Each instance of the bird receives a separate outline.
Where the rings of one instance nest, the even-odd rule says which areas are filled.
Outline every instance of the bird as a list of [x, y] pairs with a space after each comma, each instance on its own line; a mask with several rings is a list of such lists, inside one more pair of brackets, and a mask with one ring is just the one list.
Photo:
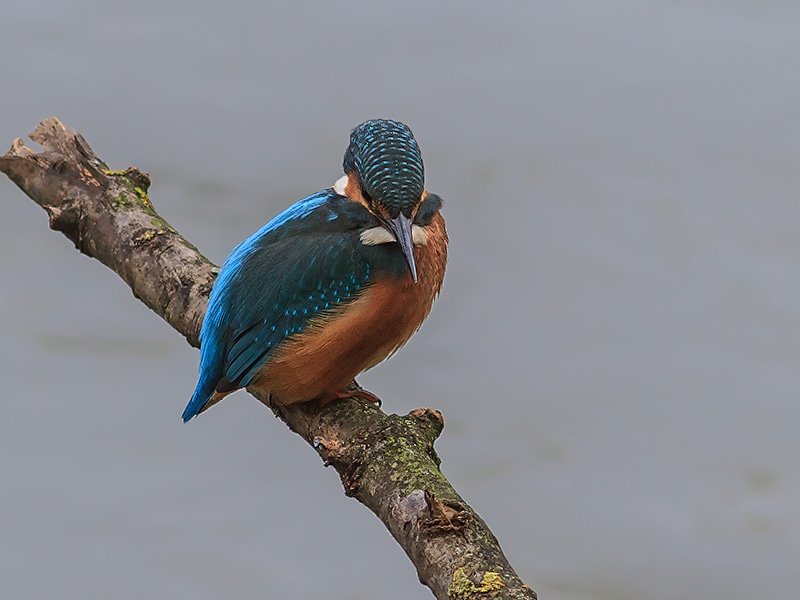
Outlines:
[[344, 174], [332, 186], [294, 203], [232, 250], [213, 283], [201, 329], [200, 373], [196, 389], [182, 416], [185, 423], [241, 387], [269, 395], [270, 403], [283, 405], [317, 401], [323, 406], [338, 399], [356, 396], [380, 404], [379, 398], [356, 383], [355, 377], [397, 352], [422, 325], [441, 289], [447, 261], [448, 237], [441, 212], [442, 198], [425, 190], [423, 156], [410, 127], [398, 121], [374, 118], [353, 128], [342, 162]]

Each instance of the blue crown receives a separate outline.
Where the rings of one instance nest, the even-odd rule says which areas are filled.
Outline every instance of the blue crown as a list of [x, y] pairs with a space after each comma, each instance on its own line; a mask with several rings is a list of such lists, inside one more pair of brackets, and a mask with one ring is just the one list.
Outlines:
[[400, 212], [409, 217], [424, 190], [424, 168], [422, 156], [418, 145], [410, 129], [402, 123], [390, 120], [368, 120], [357, 127], [351, 132], [350, 143], [343, 158], [343, 167], [346, 174], [355, 171], [358, 175], [365, 193], [369, 200], [385, 207], [391, 217], [395, 218]]

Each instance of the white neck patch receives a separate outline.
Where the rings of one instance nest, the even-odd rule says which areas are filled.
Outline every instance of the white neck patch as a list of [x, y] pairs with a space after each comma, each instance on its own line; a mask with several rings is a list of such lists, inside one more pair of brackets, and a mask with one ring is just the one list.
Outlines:
[[348, 181], [348, 176], [344, 175], [335, 182], [333, 186], [333, 190], [340, 195], [345, 196], [345, 189], [347, 185]]
[[[381, 226], [363, 230], [360, 235], [360, 240], [363, 245], [378, 245], [386, 243], [396, 242], [395, 236], [389, 231]], [[412, 225], [412, 240], [415, 245], [426, 245], [428, 241], [428, 234], [424, 227], [416, 225]]]
[[361, 231], [360, 238], [361, 243], [365, 245], [377, 245], [394, 242], [396, 241], [394, 235], [382, 226], [378, 226]]

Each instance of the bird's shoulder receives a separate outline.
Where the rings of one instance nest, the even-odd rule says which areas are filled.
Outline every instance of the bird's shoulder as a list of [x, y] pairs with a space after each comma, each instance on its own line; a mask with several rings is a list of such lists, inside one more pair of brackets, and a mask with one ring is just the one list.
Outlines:
[[363, 270], [364, 259], [358, 251], [359, 231], [377, 224], [377, 220], [361, 205], [328, 189], [307, 197], [290, 206], [237, 246], [224, 262], [213, 288], [210, 300], [212, 306], [221, 302], [233, 303], [243, 307], [261, 307], [265, 301], [288, 303], [292, 297], [352, 275]]
[[361, 204], [336, 193], [330, 188], [307, 197], [293, 204], [272, 219], [235, 249], [232, 254], [243, 253], [254, 247], [262, 247], [287, 238], [305, 235], [319, 235], [355, 231], [378, 224], [375, 217]]

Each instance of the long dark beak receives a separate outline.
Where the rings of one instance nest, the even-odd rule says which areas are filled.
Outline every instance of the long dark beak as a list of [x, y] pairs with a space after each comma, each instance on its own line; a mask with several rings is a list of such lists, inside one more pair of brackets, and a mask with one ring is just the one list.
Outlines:
[[409, 267], [414, 283], [418, 281], [413, 251], [414, 247], [412, 236], [412, 220], [402, 214], [388, 222], [389, 227], [399, 244]]

